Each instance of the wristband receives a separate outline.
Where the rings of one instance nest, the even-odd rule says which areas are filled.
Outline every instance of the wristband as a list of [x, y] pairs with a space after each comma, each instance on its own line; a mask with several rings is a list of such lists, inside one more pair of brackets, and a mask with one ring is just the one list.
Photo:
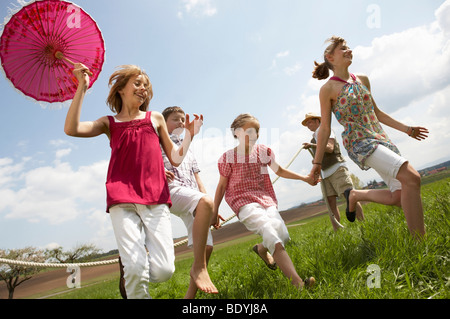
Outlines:
[[[408, 136], [412, 137], [412, 135], [413, 137], [415, 133], [415, 129], [412, 127], [408, 127], [408, 130], [407, 131]], [[410, 131], [412, 132], [408, 133]]]
[[322, 165], [322, 163], [317, 163], [313, 162], [313, 164], [318, 165]]

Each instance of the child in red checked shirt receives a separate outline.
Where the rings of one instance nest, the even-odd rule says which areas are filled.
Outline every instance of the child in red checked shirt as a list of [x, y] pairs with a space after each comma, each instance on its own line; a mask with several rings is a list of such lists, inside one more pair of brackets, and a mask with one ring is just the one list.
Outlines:
[[259, 134], [260, 125], [257, 119], [249, 114], [241, 114], [234, 121], [231, 126], [234, 137], [238, 139], [239, 145], [223, 154], [219, 160], [218, 166], [220, 175], [220, 179], [216, 191], [214, 202], [214, 209], [217, 213], [223, 197], [242, 223], [251, 231], [262, 236], [263, 242], [253, 247], [255, 251], [271, 270], [278, 266], [286, 277], [290, 278], [293, 285], [299, 288], [314, 285], [315, 279], [311, 277], [303, 281], [297, 273], [291, 260], [284, 247], [285, 243], [290, 239], [286, 226], [278, 211], [276, 198], [267, 168], [270, 167], [278, 176], [290, 179], [298, 179], [315, 186], [313, 178], [295, 173], [278, 165], [271, 149], [264, 145], [256, 144]]

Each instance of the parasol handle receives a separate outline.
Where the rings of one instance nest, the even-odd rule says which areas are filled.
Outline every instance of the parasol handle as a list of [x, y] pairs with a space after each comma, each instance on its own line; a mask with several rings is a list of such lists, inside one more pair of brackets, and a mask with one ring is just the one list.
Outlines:
[[[75, 65], [75, 62], [72, 61], [65, 57], [61, 51], [57, 51], [55, 54], [55, 57], [61, 60], [63, 60], [73, 65]], [[91, 71], [87, 70], [86, 72], [89, 76], [93, 76], [93, 73]]]

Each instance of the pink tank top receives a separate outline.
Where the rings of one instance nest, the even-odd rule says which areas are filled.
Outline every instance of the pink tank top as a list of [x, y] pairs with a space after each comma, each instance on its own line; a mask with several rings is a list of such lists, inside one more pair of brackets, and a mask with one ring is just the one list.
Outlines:
[[159, 138], [152, 124], [151, 117], [151, 112], [147, 112], [145, 119], [135, 120], [127, 122], [116, 122], [112, 116], [108, 116], [109, 120], [111, 154], [106, 183], [107, 197], [107, 213], [112, 205], [123, 203], [130, 203], [146, 205], [167, 204], [171, 206], [170, 194], [164, 170], [164, 166], [161, 151]]

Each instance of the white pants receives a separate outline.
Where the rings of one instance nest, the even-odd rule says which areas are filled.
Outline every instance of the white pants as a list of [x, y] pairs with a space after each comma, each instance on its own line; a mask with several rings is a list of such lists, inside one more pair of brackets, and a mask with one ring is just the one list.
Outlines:
[[284, 221], [281, 217], [276, 207], [275, 206], [266, 208], [257, 203], [251, 203], [240, 208], [238, 216], [240, 221], [245, 225], [248, 230], [262, 236], [263, 240], [263, 246], [269, 250], [270, 254], [273, 255], [276, 243], [280, 243], [284, 246], [290, 239], [288, 231]]
[[[171, 187], [169, 185], [172, 203], [172, 207], [170, 209], [171, 213], [181, 218], [185, 225], [188, 233], [188, 247], [192, 249], [193, 243], [193, 235], [194, 213], [197, 207], [199, 202], [203, 197], [207, 195], [197, 190], [191, 188], [179, 186]], [[207, 240], [206, 245], [213, 246], [213, 239], [210, 228], [209, 228]]]
[[[149, 281], [154, 282], [161, 282], [169, 280], [175, 271], [175, 258], [169, 207], [165, 204], [149, 206], [136, 204], [118, 204], [110, 208], [110, 214], [119, 252], [124, 269], [125, 287], [128, 299], [149, 299], [150, 297], [148, 290]], [[141, 239], [144, 234], [144, 241]]]
[[378, 145], [377, 149], [367, 158], [365, 164], [370, 167], [374, 169], [380, 176], [389, 188], [391, 192], [394, 192], [402, 189], [400, 181], [396, 179], [398, 173], [400, 168], [407, 160], [391, 150], [386, 147], [382, 145]]

